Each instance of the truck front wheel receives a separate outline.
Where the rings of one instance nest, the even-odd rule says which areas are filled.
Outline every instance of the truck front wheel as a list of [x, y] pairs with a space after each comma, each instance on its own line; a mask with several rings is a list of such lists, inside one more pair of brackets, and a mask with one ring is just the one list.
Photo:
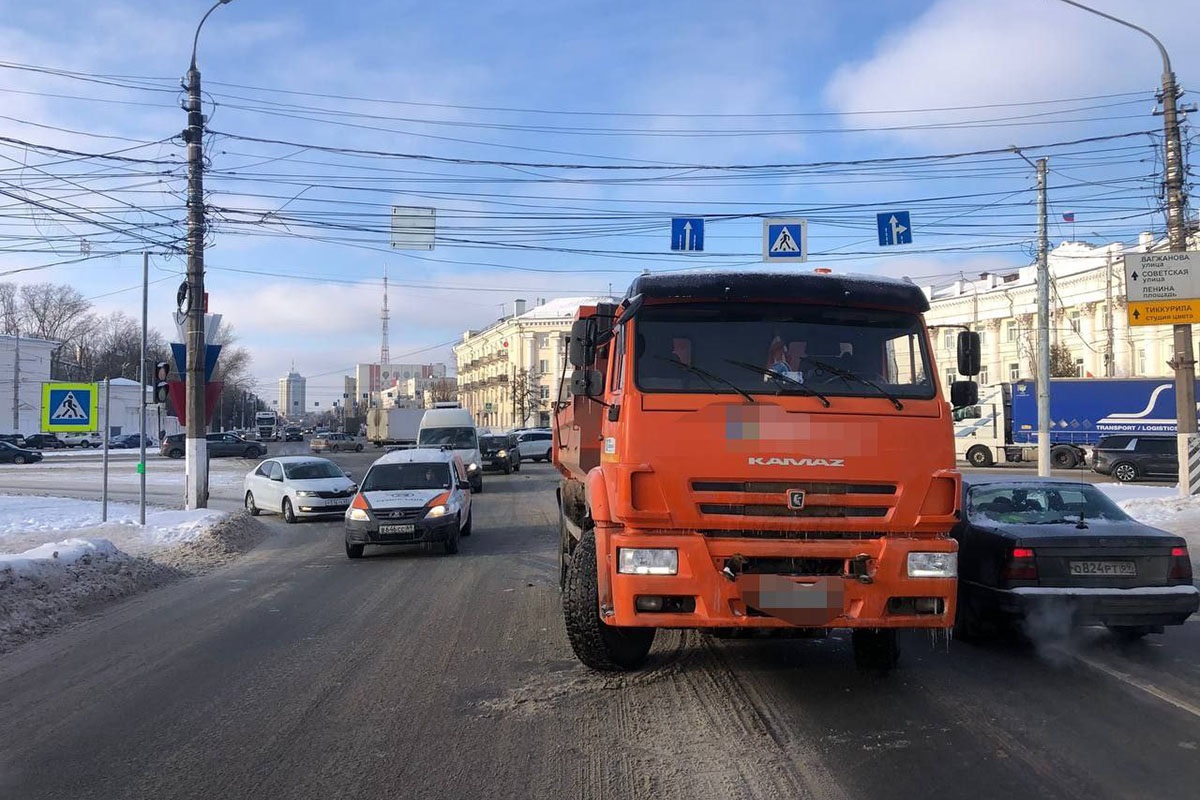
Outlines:
[[597, 580], [597, 567], [594, 534], [590, 531], [585, 531], [567, 565], [563, 602], [564, 620], [570, 643], [578, 659], [587, 666], [599, 671], [628, 671], [640, 668], [645, 662], [656, 633], [655, 628], [619, 628], [602, 623], [600, 616]]
[[994, 462], [994, 458], [989, 447], [982, 445], [975, 445], [968, 450], [966, 454], [966, 459], [973, 467], [985, 468], [993, 466]]

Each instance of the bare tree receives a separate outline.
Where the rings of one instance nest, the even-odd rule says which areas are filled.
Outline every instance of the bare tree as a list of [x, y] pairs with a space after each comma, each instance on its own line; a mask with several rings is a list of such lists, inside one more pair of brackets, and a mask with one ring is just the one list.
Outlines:
[[20, 309], [17, 286], [11, 283], [0, 283], [0, 334], [16, 335], [20, 329]]
[[540, 386], [531, 378], [528, 370], [516, 370], [511, 381], [511, 397], [514, 423], [518, 425], [524, 425], [528, 424], [530, 417], [541, 411], [546, 402], [541, 396]]
[[212, 380], [224, 382], [219, 403], [221, 412], [214, 411], [214, 421], [218, 426], [229, 427], [235, 418], [235, 409], [239, 408], [243, 392], [254, 390], [254, 382], [250, 369], [252, 359], [250, 353], [246, 348], [236, 345], [237, 338], [233, 325], [223, 324], [214, 344], [222, 345]]
[[74, 362], [79, 363], [80, 349], [95, 323], [90, 304], [76, 288], [70, 286], [47, 283], [39, 283], [19, 286], [19, 322], [22, 332], [34, 337], [60, 341], [65, 345], [54, 352], [51, 364], [51, 378], [82, 377], [78, 369], [71, 370], [68, 365]]
[[431, 402], [448, 402], [457, 400], [457, 383], [447, 378], [441, 378], [430, 385], [428, 392]]

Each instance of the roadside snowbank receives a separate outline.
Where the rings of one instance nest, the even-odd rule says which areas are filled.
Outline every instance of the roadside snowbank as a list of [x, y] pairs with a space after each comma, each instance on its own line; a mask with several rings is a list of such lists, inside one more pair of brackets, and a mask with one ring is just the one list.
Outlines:
[[265, 526], [245, 515], [207, 510], [184, 511], [148, 508], [145, 528], [136, 523], [137, 505], [109, 503], [110, 520], [101, 524], [99, 502], [65, 498], [0, 496], [0, 653], [61, 626], [107, 602], [192, 574], [199, 574], [252, 548], [265, 535]]

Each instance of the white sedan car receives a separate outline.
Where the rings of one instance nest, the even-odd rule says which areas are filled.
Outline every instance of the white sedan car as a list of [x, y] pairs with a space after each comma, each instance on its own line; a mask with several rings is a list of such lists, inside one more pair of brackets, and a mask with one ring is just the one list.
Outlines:
[[262, 512], [281, 514], [286, 522], [294, 524], [299, 518], [345, 513], [358, 487], [338, 465], [327, 459], [309, 456], [282, 456], [263, 461], [244, 478], [244, 500], [246, 511], [255, 516]]

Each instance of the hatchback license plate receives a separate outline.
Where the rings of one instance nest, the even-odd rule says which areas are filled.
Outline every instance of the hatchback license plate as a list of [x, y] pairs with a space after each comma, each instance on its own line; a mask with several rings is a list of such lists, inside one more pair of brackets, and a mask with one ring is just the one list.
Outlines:
[[1069, 566], [1071, 576], [1107, 576], [1136, 577], [1137, 572], [1135, 563], [1131, 561], [1070, 561]]
[[405, 534], [415, 532], [415, 524], [402, 524], [400, 525], [385, 525], [381, 526], [379, 532], [382, 534]]

